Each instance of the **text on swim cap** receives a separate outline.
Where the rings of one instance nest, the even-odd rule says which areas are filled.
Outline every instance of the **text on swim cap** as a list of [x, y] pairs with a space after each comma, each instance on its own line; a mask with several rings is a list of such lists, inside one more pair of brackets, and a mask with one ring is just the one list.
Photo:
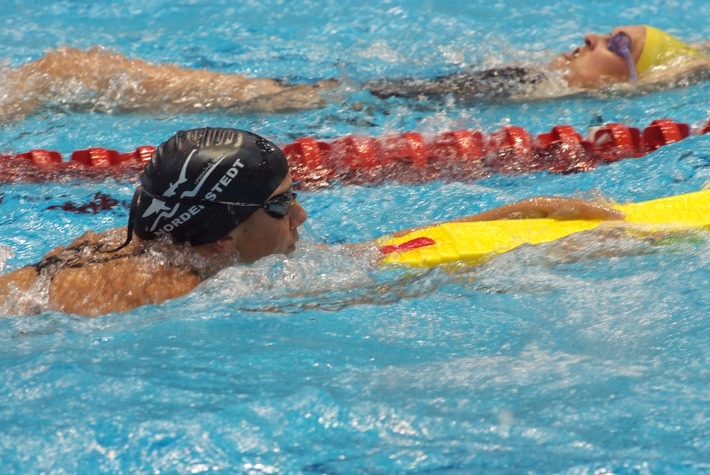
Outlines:
[[156, 235], [160, 235], [164, 234], [169, 233], [182, 224], [186, 222], [201, 211], [205, 207], [202, 205], [194, 205], [168, 223], [164, 225], [157, 231], [156, 230]]
[[[241, 168], [244, 168], [244, 165], [238, 157], [233, 164], [205, 195], [204, 199], [208, 201], [213, 201], [217, 200], [218, 196], [233, 180], [238, 175]], [[163, 225], [156, 231], [156, 235], [161, 235], [170, 233], [180, 226], [186, 223], [204, 209], [205, 205], [194, 205], [184, 212], [167, 223]], [[199, 178], [197, 186], [193, 190], [182, 192], [181, 197], [189, 197], [196, 196], [209, 175], [226, 156], [223, 156]], [[165, 218], [170, 218], [177, 210], [180, 204], [176, 204], [171, 212], [161, 212], [157, 217], [151, 229], [154, 229], [159, 221]], [[154, 199], [154, 202], [149, 209], [154, 209], [165, 208], [164, 202]], [[159, 206], [155, 206], [155, 201], [159, 201]]]
[[236, 159], [232, 165], [225, 173], [216, 184], [212, 187], [210, 191], [205, 194], [205, 199], [210, 201], [217, 200], [218, 196], [217, 195], [223, 191], [231, 182], [239, 173], [239, 169], [244, 167], [244, 165], [240, 159]]

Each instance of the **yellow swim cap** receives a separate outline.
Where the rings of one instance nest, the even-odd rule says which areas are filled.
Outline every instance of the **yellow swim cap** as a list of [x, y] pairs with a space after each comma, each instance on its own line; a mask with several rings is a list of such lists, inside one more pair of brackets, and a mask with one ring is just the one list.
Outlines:
[[637, 72], [639, 77], [652, 67], [669, 64], [678, 58], [687, 57], [695, 57], [702, 54], [700, 49], [686, 44], [678, 39], [659, 29], [650, 26], [646, 26], [646, 40], [640, 57], [636, 64]]

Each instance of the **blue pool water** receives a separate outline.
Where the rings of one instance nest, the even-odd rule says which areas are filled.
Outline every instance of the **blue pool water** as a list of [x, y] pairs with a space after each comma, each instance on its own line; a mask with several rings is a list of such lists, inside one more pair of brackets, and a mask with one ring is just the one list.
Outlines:
[[[626, 238], [610, 242], [589, 234], [566, 243], [520, 248], [475, 269], [403, 270], [378, 268], [346, 251], [341, 244], [374, 238], [391, 231], [477, 211], [541, 193], [637, 201], [696, 190], [710, 182], [710, 135], [690, 137], [639, 159], [622, 161], [585, 174], [500, 176], [470, 182], [339, 186], [298, 194], [310, 217], [303, 231], [303, 246], [289, 259], [270, 257], [251, 266], [228, 268], [192, 294], [164, 304], [90, 320], [50, 311], [35, 317], [1, 319], [0, 467], [4, 473], [222, 473], [337, 474], [444, 473], [687, 474], [710, 473], [710, 322], [710, 240], [706, 234], [658, 247]], [[97, 44], [147, 60], [307, 82], [330, 77], [348, 78], [323, 110], [282, 114], [114, 114], [68, 111], [61, 103], [0, 129], [0, 153], [46, 148], [64, 153], [97, 145], [124, 151], [165, 140], [177, 129], [209, 125], [250, 128], [283, 145], [305, 135], [330, 140], [350, 133], [375, 136], [412, 130], [428, 134], [465, 127], [491, 132], [512, 123], [537, 134], [564, 123], [583, 131], [594, 116], [642, 128], [664, 116], [698, 127], [710, 117], [710, 83], [642, 95], [618, 93], [516, 103], [419, 103], [398, 99], [379, 101], [358, 89], [358, 83], [381, 77], [432, 76], [472, 65], [493, 66], [545, 58], [579, 43], [583, 31], [607, 31], [617, 24], [649, 22], [694, 42], [710, 38], [710, 3], [698, 0], [675, 2], [652, 0], [621, 10], [618, 2], [451, 1], [444, 2], [225, 1], [7, 1], [0, 22], [0, 56], [4, 72], [63, 44], [84, 48]], [[109, 179], [97, 182], [0, 185], [0, 260], [7, 270], [37, 261], [46, 252], [87, 230], [124, 226], [134, 183]], [[117, 207], [94, 214], [72, 213], [60, 207], [99, 199], [99, 193], [117, 201]]]

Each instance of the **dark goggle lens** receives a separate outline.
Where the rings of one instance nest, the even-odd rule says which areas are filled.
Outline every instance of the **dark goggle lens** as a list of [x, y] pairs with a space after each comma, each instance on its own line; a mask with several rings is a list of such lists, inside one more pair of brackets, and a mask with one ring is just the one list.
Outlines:
[[282, 218], [287, 216], [290, 208], [296, 200], [296, 193], [291, 192], [287, 192], [276, 196], [270, 200], [264, 203], [263, 207], [269, 215], [275, 218]]

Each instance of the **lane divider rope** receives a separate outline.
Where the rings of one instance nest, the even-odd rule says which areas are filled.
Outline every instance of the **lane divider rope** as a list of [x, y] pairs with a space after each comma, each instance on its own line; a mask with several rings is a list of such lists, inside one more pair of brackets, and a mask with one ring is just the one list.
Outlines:
[[[608, 123], [590, 129], [584, 137], [570, 125], [556, 125], [548, 132], [534, 136], [521, 127], [507, 126], [490, 134], [468, 129], [442, 132], [429, 139], [417, 132], [377, 137], [348, 135], [328, 142], [311, 137], [300, 138], [282, 147], [291, 165], [293, 178], [307, 188], [323, 187], [335, 182], [347, 184], [377, 184], [385, 181], [418, 182], [436, 179], [471, 180], [495, 174], [518, 174], [543, 171], [554, 173], [574, 173], [588, 171], [600, 165], [628, 158], [637, 158], [688, 137], [710, 132], [710, 122], [695, 130], [685, 123], [665, 118], [655, 120], [642, 130], [619, 123]], [[85, 178], [101, 179], [106, 177], [135, 178], [155, 150], [153, 146], [145, 145], [124, 153], [100, 147], [73, 151], [66, 161], [59, 152], [39, 149], [16, 154], [0, 155], [0, 182], [31, 181], [62, 181]]]

